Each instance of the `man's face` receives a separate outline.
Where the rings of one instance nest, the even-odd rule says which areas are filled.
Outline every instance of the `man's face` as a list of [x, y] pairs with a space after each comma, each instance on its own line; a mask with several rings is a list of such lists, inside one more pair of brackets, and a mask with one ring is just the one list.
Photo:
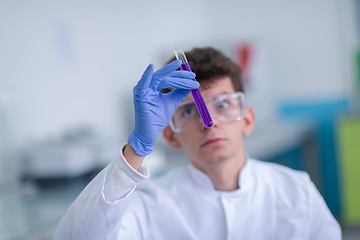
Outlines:
[[[201, 165], [210, 165], [225, 161], [229, 159], [243, 157], [243, 146], [242, 135], [247, 135], [251, 132], [255, 118], [251, 109], [247, 108], [243, 119], [239, 121], [227, 122], [222, 122], [218, 120], [218, 116], [209, 109], [210, 114], [213, 120], [213, 126], [210, 128], [206, 128], [203, 123], [199, 123], [197, 128], [176, 133], [171, 130], [169, 126], [164, 130], [164, 137], [174, 149], [183, 149], [189, 159], [195, 167], [201, 168]], [[201, 87], [200, 88], [201, 93], [204, 98], [211, 97], [221, 94], [234, 93], [235, 91], [229, 77], [224, 77], [215, 81], [205, 89]], [[191, 93], [184, 101], [190, 100], [193, 101]]]

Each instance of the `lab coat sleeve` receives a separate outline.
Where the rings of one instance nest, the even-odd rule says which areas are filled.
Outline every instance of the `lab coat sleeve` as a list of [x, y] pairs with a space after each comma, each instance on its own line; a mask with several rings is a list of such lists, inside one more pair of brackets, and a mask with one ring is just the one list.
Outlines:
[[119, 155], [113, 159], [111, 163], [94, 178], [86, 187], [70, 207], [67, 213], [61, 220], [54, 234], [53, 240], [85, 240], [115, 239], [120, 230], [122, 218], [131, 198], [131, 196], [137, 184], [142, 180], [149, 177], [149, 173], [146, 167], [142, 167], [139, 173], [128, 164], [121, 151]]
[[309, 178], [309, 188], [308, 186], [309, 194], [309, 222], [308, 220], [309, 234], [310, 234], [309, 239], [320, 240], [326, 239], [329, 240], [338, 240], [342, 239], [342, 234], [340, 226], [328, 208], [326, 203], [314, 184]]

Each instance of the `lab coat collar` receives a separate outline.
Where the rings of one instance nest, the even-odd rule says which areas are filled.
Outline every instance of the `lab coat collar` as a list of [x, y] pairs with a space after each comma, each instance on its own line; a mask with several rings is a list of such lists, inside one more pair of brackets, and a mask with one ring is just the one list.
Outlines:
[[196, 186], [205, 191], [209, 191], [214, 192], [218, 194], [225, 195], [236, 195], [244, 192], [251, 188], [252, 183], [251, 170], [251, 160], [248, 154], [245, 154], [246, 160], [245, 164], [241, 170], [239, 176], [238, 180], [239, 188], [235, 190], [230, 192], [226, 191], [222, 191], [216, 190], [209, 176], [200, 170], [196, 168], [192, 165], [189, 166], [190, 171], [190, 175], [192, 180]]

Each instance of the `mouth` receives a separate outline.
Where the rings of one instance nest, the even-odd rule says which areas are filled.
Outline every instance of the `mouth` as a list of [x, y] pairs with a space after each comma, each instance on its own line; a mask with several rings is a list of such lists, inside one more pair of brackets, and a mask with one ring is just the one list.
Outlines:
[[209, 139], [201, 145], [201, 147], [205, 147], [205, 148], [209, 147], [213, 147], [217, 146], [221, 144], [226, 140], [222, 138], [212, 138], [210, 139]]

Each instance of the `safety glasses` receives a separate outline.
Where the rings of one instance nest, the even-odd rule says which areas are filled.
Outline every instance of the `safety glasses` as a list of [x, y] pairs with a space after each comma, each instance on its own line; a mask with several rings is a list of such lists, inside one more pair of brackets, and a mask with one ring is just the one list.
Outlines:
[[[245, 97], [242, 92], [237, 92], [235, 93], [223, 94], [210, 97], [204, 97], [205, 102], [212, 118], [217, 121], [226, 123], [238, 121], [242, 119], [244, 115], [244, 107]], [[194, 101], [190, 100], [181, 102], [177, 108], [169, 125], [174, 132], [188, 131], [194, 129], [198, 128], [202, 122], [201, 117], [195, 105]]]

